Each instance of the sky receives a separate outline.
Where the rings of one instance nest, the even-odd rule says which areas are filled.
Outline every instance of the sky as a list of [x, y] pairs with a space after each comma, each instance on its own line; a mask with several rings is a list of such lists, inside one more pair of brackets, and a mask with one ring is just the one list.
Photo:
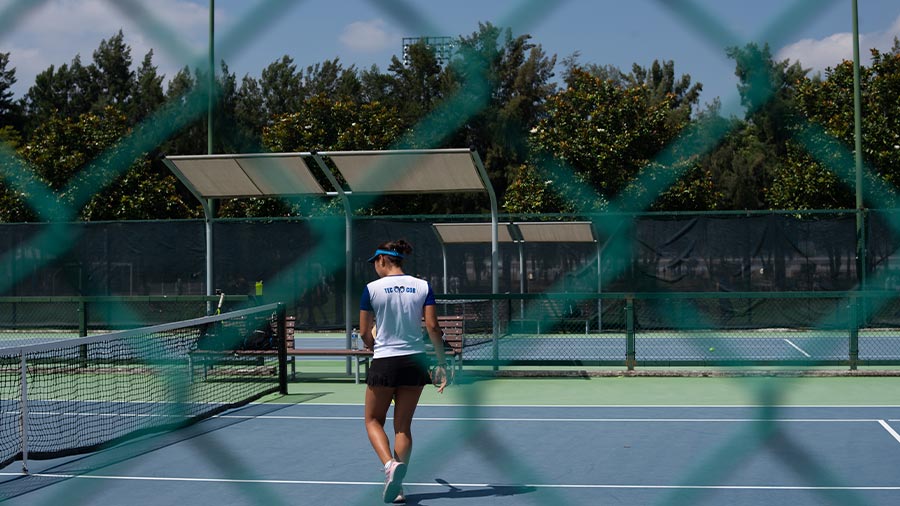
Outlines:
[[[376, 65], [385, 72], [392, 56], [401, 54], [403, 37], [436, 36], [471, 36], [482, 21], [509, 28], [515, 36], [526, 34], [550, 56], [557, 55], [557, 77], [562, 73], [562, 60], [578, 52], [578, 61], [584, 64], [614, 65], [628, 72], [634, 63], [648, 68], [654, 60], [674, 60], [676, 73], [687, 74], [704, 86], [700, 105], [719, 97], [726, 112], [739, 112], [734, 63], [725, 55], [725, 47], [767, 42], [778, 60], [798, 61], [813, 74], [852, 58], [852, 0], [451, 0], [153, 0], [0, 0], [0, 53], [10, 53], [10, 68], [16, 68], [16, 96], [22, 97], [39, 72], [71, 61], [77, 54], [86, 65], [99, 44], [122, 29], [136, 68], [150, 48], [159, 72], [170, 78], [183, 66], [205, 65], [208, 53], [210, 4], [214, 3], [215, 61], [224, 60], [239, 79], [246, 75], [258, 78], [263, 68], [288, 54], [300, 68], [338, 57], [343, 65], [366, 69]], [[869, 63], [869, 48], [888, 51], [900, 33], [900, 0], [857, 0], [862, 64]]]

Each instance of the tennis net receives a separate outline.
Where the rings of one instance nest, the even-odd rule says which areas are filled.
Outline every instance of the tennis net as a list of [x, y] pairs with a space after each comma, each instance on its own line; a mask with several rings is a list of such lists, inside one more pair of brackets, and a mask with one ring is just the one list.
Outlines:
[[46, 459], [96, 450], [145, 434], [175, 429], [252, 401], [278, 390], [282, 380], [278, 358], [284, 342], [284, 308], [280, 303], [218, 315], [89, 337], [0, 350], [0, 468], [20, 458], [26, 470], [28, 459]]

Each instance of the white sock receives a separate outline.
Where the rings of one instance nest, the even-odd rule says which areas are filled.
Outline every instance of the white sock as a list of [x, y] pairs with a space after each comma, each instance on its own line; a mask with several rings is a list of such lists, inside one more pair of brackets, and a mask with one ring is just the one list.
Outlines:
[[394, 460], [395, 459], [392, 459], [390, 460], [384, 464], [384, 471], [387, 472], [391, 465]]

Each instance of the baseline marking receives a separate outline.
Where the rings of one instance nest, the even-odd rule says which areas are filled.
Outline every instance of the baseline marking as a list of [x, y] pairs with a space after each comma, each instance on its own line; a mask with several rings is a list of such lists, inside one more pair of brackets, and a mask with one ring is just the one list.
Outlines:
[[[834, 491], [838, 490], [855, 491], [900, 491], [900, 486], [778, 486], [756, 485], [644, 485], [622, 484], [508, 484], [486, 483], [459, 483], [451, 484], [428, 482], [411, 482], [404, 485], [420, 487], [463, 488], [515, 487], [573, 489], [628, 489], [643, 490], [666, 489], [727, 490], [759, 490], [782, 491], [804, 490], [813, 491]], [[171, 477], [133, 476], [59, 474], [53, 473], [34, 473], [27, 476], [45, 478], [138, 481], [156, 481], [210, 483], [242, 483], [265, 484], [310, 485], [384, 486], [384, 482], [360, 481], [282, 480]], [[22, 476], [22, 474], [3, 472], [0, 476]]]

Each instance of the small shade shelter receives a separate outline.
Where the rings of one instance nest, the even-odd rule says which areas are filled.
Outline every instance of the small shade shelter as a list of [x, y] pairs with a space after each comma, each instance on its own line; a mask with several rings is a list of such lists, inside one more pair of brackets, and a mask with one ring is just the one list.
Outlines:
[[[227, 198], [280, 197], [303, 195], [330, 195], [341, 199], [345, 211], [346, 227], [346, 262], [345, 313], [347, 346], [350, 347], [350, 335], [354, 318], [351, 313], [354, 297], [351, 293], [352, 263], [352, 210], [348, 196], [352, 194], [388, 194], [485, 192], [489, 195], [491, 211], [492, 281], [493, 293], [497, 293], [499, 285], [498, 260], [498, 214], [496, 197], [478, 153], [471, 149], [436, 149], [430, 150], [341, 151], [171, 156], [164, 158], [164, 163], [203, 205], [206, 224], [206, 249], [207, 293], [211, 295], [213, 280], [212, 242], [213, 238], [214, 200]], [[319, 184], [320, 180], [327, 180], [329, 187]], [[339, 184], [337, 176], [341, 177], [346, 184]], [[499, 332], [495, 321], [494, 333]]]
[[[601, 293], [602, 285], [600, 276], [601, 268], [601, 249], [592, 223], [588, 221], [568, 221], [566, 222], [511, 222], [500, 227], [499, 241], [505, 243], [517, 243], [519, 247], [519, 265], [520, 293], [525, 293], [524, 268], [524, 243], [597, 243], [597, 260], [598, 278], [597, 293]], [[446, 244], [461, 244], [488, 243], [492, 225], [488, 223], [434, 223], [433, 227], [442, 247], [444, 292], [447, 293], [447, 261]], [[598, 314], [602, 316], [602, 300], [598, 298]]]

